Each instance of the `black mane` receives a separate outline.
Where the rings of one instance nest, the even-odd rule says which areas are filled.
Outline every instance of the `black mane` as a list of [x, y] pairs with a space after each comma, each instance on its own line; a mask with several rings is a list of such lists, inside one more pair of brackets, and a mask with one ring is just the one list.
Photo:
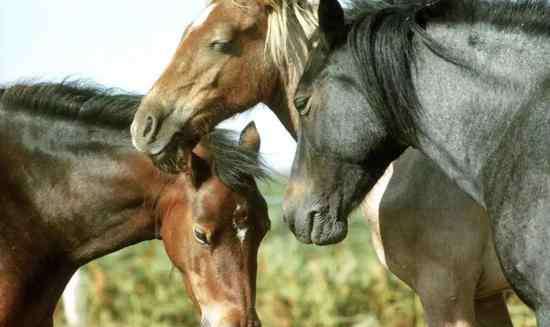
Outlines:
[[[127, 129], [130, 125], [143, 96], [124, 93], [120, 89], [106, 88], [79, 81], [58, 83], [26, 83], [13, 85], [4, 89], [0, 88], [0, 102], [11, 107], [4, 106], [6, 110], [32, 110], [33, 114], [48, 115], [95, 124], [103, 124], [114, 128]], [[208, 150], [213, 162], [216, 175], [228, 186], [235, 190], [242, 190], [250, 188], [254, 184], [251, 178], [264, 179], [269, 178], [268, 170], [259, 158], [256, 152], [244, 149], [238, 146], [233, 132], [225, 130], [215, 130], [201, 139], [201, 144]]]
[[255, 185], [253, 179], [266, 180], [270, 179], [270, 170], [260, 158], [258, 154], [254, 151], [240, 147], [237, 141], [237, 134], [233, 131], [221, 129], [216, 129], [200, 139], [202, 144], [211, 156], [216, 176], [220, 178], [222, 182], [235, 191], [243, 191], [248, 190]]
[[124, 93], [120, 89], [107, 88], [80, 81], [67, 81], [60, 83], [28, 83], [16, 84], [0, 91], [0, 101], [5, 104], [10, 105], [12, 110], [32, 110], [33, 114], [49, 116], [54, 116], [96, 124], [103, 124], [118, 128], [125, 128], [130, 126], [134, 115], [143, 96]]
[[466, 64], [428, 35], [424, 27], [432, 18], [471, 23], [484, 22], [501, 29], [518, 29], [530, 33], [550, 33], [550, 5], [540, 0], [496, 1], [468, 0], [461, 1], [453, 0], [398, 0], [392, 1], [350, 0], [350, 8], [346, 10], [346, 17], [349, 28], [348, 43], [357, 66], [361, 69], [363, 87], [368, 102], [382, 120], [388, 124], [390, 133], [400, 141], [417, 142], [415, 122], [421, 113], [421, 108], [413, 81], [413, 71], [415, 63], [415, 46], [413, 40], [414, 35], [437, 55], [464, 68], [468, 68]]
[[346, 13], [346, 17], [350, 26], [348, 38], [348, 43], [357, 66], [361, 69], [362, 85], [368, 102], [373, 109], [388, 126], [390, 134], [403, 142], [416, 141], [416, 130], [415, 126], [420, 110], [420, 103], [418, 99], [413, 81], [412, 69], [415, 62], [415, 52], [412, 36], [422, 30], [417, 20], [419, 12], [431, 4], [420, 1], [400, 1], [396, 3], [383, 1], [361, 0], [354, 0]]

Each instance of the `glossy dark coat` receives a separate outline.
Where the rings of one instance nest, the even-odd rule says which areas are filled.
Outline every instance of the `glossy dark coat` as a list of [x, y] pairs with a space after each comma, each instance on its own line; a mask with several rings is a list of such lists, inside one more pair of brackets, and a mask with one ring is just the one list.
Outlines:
[[[190, 154], [186, 169], [177, 174], [164, 173], [155, 166], [148, 156], [135, 150], [130, 143], [129, 124], [141, 97], [124, 95], [109, 95], [108, 91], [72, 84], [16, 85], [4, 91], [0, 103], [0, 205], [3, 213], [0, 219], [0, 327], [38, 327], [53, 326], [52, 315], [59, 297], [68, 281], [77, 268], [96, 258], [141, 241], [162, 238], [167, 252], [174, 265], [184, 273], [184, 281], [191, 297], [201, 312], [203, 323], [209, 326], [260, 326], [254, 308], [257, 248], [269, 225], [266, 206], [250, 175], [248, 187], [237, 192], [214, 175], [211, 167], [216, 155], [207, 144], [197, 149], [205, 160]], [[258, 138], [249, 138], [240, 146], [257, 148]], [[238, 228], [247, 228], [246, 239], [237, 238]], [[257, 135], [252, 125], [247, 134]], [[252, 175], [256, 169], [244, 167]]]
[[523, 300], [536, 311], [539, 326], [550, 326], [550, 262], [547, 258], [550, 251], [548, 213], [550, 209], [550, 152], [545, 145], [550, 135], [550, 44], [548, 3], [544, 1], [467, 1], [403, 2], [399, 5], [374, 6], [366, 1], [357, 1], [349, 24], [345, 24], [342, 11], [336, 1], [321, 1], [320, 20], [324, 40], [313, 55], [298, 90], [302, 114], [298, 148], [284, 213], [290, 226], [300, 240], [320, 244], [336, 243], [345, 237], [347, 229], [346, 217], [372, 187], [388, 165], [409, 146], [419, 149], [435, 162], [440, 169], [488, 211], [492, 224], [497, 252], [506, 276]]

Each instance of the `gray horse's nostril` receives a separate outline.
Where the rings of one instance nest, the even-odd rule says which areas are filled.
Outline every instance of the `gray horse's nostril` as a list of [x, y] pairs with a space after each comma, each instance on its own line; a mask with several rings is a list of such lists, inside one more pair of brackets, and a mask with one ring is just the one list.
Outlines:
[[157, 120], [151, 115], [148, 115], [145, 120], [145, 125], [143, 130], [142, 137], [146, 139], [147, 141], [151, 141], [155, 133], [157, 122], [156, 124]]

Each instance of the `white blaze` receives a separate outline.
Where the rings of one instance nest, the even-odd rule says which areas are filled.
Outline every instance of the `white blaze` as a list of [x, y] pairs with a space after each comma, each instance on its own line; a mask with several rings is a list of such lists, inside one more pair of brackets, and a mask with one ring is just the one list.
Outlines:
[[248, 228], [238, 228], [236, 233], [237, 237], [240, 241], [242, 244], [245, 241], [248, 230]]

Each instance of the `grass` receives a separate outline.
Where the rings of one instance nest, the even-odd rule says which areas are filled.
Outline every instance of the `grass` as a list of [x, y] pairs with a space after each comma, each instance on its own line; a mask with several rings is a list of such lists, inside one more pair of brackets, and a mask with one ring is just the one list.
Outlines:
[[[378, 263], [370, 243], [370, 231], [364, 219], [358, 213], [351, 218], [350, 234], [345, 241], [335, 246], [321, 248], [300, 244], [281, 221], [281, 200], [283, 185], [276, 183], [261, 186], [268, 201], [273, 228], [264, 241], [260, 251], [257, 308], [265, 327], [420, 327], [425, 326], [419, 301], [412, 291]], [[198, 326], [197, 315], [186, 295], [178, 272], [173, 270], [160, 242], [148, 242], [129, 248], [91, 263], [85, 268], [87, 284], [87, 313], [90, 326], [115, 327], [146, 327]], [[512, 296], [509, 307], [516, 327], [536, 327], [532, 313], [516, 298]], [[62, 314], [59, 309], [56, 315], [56, 326], [65, 327]]]

